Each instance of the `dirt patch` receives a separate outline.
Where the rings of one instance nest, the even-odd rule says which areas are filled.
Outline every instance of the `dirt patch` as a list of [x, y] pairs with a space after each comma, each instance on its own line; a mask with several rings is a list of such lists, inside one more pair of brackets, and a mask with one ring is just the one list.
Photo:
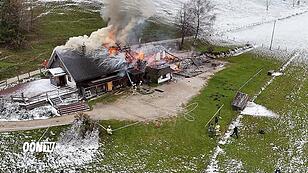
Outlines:
[[138, 94], [134, 95], [130, 95], [110, 104], [101, 104], [99, 103], [95, 105], [93, 110], [87, 113], [94, 119], [97, 120], [108, 120], [112, 119], [121, 120], [144, 121], [152, 120], [160, 118], [164, 118], [168, 117], [175, 116], [184, 109], [182, 106], [188, 103], [192, 98], [198, 94], [203, 87], [207, 85], [208, 80], [217, 72], [223, 69], [223, 67], [219, 67], [215, 69], [210, 69], [206, 72], [196, 77], [192, 78], [175, 78], [175, 80], [167, 84], [156, 87], [165, 92], [156, 92], [150, 95], [144, 95]]

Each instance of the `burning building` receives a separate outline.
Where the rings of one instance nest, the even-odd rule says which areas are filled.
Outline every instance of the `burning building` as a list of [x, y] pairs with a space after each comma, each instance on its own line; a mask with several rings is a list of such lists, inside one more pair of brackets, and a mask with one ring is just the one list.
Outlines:
[[159, 84], [168, 81], [172, 79], [172, 70], [168, 64], [160, 60], [158, 61], [154, 59], [157, 55], [146, 55], [142, 52], [134, 51], [127, 47], [122, 48], [119, 46], [111, 46], [108, 48], [104, 46], [100, 49], [87, 53], [85, 52], [86, 47], [82, 47], [78, 50], [61, 46], [56, 48], [55, 48], [47, 66], [51, 83], [59, 87], [68, 86], [74, 88], [78, 88], [81, 94], [86, 98], [91, 98], [105, 92], [124, 87], [141, 83], [157, 83]]
[[118, 0], [120, 1], [107, 0], [106, 5], [102, 11], [102, 17], [108, 22], [108, 26], [94, 32], [89, 36], [71, 37], [65, 45], [55, 48], [47, 66], [49, 73], [51, 83], [59, 87], [68, 86], [79, 89], [81, 94], [86, 98], [91, 98], [101, 93], [111, 91], [114, 89], [136, 84], [150, 82], [161, 83], [172, 79], [172, 72], [169, 65], [155, 58], [158, 52], [146, 53], [144, 51], [121, 46], [119, 44], [126, 45], [139, 39], [138, 34], [140, 27], [144, 21], [155, 13], [154, 4], [149, 0], [140, 1], [140, 2], [129, 0]]

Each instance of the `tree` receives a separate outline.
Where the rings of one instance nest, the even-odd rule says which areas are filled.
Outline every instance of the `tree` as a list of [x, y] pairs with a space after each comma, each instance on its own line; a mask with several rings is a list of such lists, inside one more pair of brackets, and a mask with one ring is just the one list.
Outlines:
[[176, 25], [177, 25], [179, 29], [180, 27], [181, 37], [180, 50], [183, 49], [185, 38], [186, 37], [190, 35], [191, 35], [193, 26], [192, 27], [192, 22], [194, 18], [193, 14], [192, 16], [191, 8], [189, 8], [189, 4], [187, 3], [185, 3], [179, 11], [176, 20]]
[[182, 8], [179, 11], [176, 19], [177, 19], [176, 23], [179, 28], [180, 28], [181, 32], [181, 38], [180, 49], [182, 49], [184, 44], [185, 38], [185, 37], [190, 36], [194, 36], [195, 41], [197, 40], [201, 33], [205, 35], [211, 32], [211, 29], [216, 18], [215, 14], [213, 12], [214, 6], [212, 5], [211, 4], [209, 0], [190, 0], [189, 2], [184, 4]]
[[31, 25], [31, 20], [30, 22], [31, 13], [30, 15], [31, 10], [28, 10], [27, 7], [26, 3], [22, 0], [3, 0], [0, 5], [0, 45], [1, 43], [5, 45], [10, 48], [19, 48], [23, 46], [24, 46], [25, 40], [25, 34], [30, 31]]
[[267, 0], [266, 3], [266, 11], [270, 10], [269, 9], [270, 4], [269, 0]]
[[191, 10], [189, 10], [193, 12], [193, 19], [194, 17], [193, 23], [194, 35], [194, 39], [197, 40], [200, 33], [202, 32], [207, 34], [207, 33], [211, 32], [211, 29], [216, 18], [215, 14], [213, 13], [214, 7], [209, 0], [191, 0], [190, 6]]

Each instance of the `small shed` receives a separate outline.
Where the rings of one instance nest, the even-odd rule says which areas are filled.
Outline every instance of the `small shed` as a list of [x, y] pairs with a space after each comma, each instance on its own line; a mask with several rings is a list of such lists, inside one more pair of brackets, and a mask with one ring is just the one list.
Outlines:
[[249, 98], [248, 94], [243, 93], [241, 92], [237, 92], [237, 93], [233, 101], [232, 100], [232, 104], [231, 104], [234, 109], [237, 110], [244, 110], [246, 107], [250, 98]]
[[153, 83], [160, 84], [169, 81], [173, 78], [173, 71], [170, 66], [169, 64], [162, 64], [158, 65], [155, 65], [149, 66], [146, 68], [145, 77], [146, 78], [148, 82]]
[[48, 69], [48, 73], [50, 78], [51, 84], [55, 85], [56, 86], [66, 86], [67, 82], [66, 75], [67, 75], [66, 73], [62, 68], [58, 67], [59, 68], [54, 68]]

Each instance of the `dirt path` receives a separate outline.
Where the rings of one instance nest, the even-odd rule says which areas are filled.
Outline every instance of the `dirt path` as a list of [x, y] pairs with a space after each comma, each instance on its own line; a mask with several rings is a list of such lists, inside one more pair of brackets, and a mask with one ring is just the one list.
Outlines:
[[70, 124], [74, 121], [74, 115], [67, 115], [65, 116], [57, 117], [49, 119], [41, 120], [20, 121], [16, 122], [0, 122], [0, 132], [18, 131], [23, 130], [28, 130], [44, 128], [48, 127], [59, 126]]
[[[112, 119], [121, 120], [142, 121], [146, 121], [173, 116], [175, 116], [183, 109], [181, 105], [188, 103], [190, 99], [197, 95], [204, 86], [207, 85], [208, 80], [217, 72], [223, 69], [223, 66], [214, 70], [210, 70], [194, 78], [180, 78], [170, 83], [157, 87], [165, 92], [156, 92], [150, 95], [145, 95], [137, 94], [124, 97], [113, 103], [107, 104], [98, 104], [94, 106], [94, 110], [87, 113], [95, 120], [108, 120]], [[74, 120], [74, 114], [43, 120], [22, 121], [16, 122], [0, 122], [0, 132], [27, 130], [43, 128], [71, 124]]]
[[172, 116], [176, 116], [182, 109], [182, 105], [187, 104], [189, 100], [199, 93], [200, 90], [206, 85], [208, 80], [217, 70], [212, 70], [193, 78], [186, 78], [178, 79], [174, 81], [164, 85], [157, 87], [165, 92], [156, 92], [150, 95], [131, 95], [125, 98], [119, 100], [114, 103], [108, 104], [98, 104], [95, 106], [93, 111], [89, 112], [89, 115], [93, 118], [97, 120], [106, 119], [129, 120], [138, 121], [146, 121], [155, 119], [160, 118], [164, 118]]

